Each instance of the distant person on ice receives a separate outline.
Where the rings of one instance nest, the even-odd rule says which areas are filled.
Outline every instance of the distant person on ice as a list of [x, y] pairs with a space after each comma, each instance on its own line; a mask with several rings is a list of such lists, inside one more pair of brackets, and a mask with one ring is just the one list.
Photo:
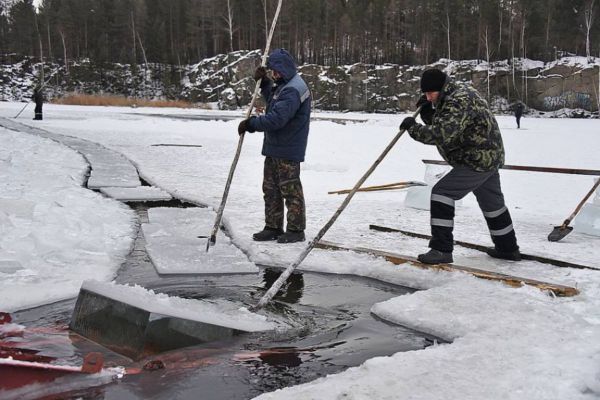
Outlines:
[[[254, 116], [241, 122], [238, 128], [238, 133], [264, 131], [262, 153], [265, 157], [264, 168], [263, 189], [265, 208], [265, 226], [263, 230], [254, 234], [253, 239], [257, 241], [268, 241], [275, 240], [279, 243], [291, 243], [305, 240], [306, 212], [302, 185], [300, 179], [300, 163], [304, 161], [308, 138], [311, 109], [311, 96], [308, 86], [297, 73], [295, 61], [285, 49], [276, 49], [268, 57], [267, 68], [272, 71], [273, 81], [268, 77], [266, 69], [262, 67], [257, 68], [254, 75], [255, 80], [261, 79], [261, 91], [267, 105], [265, 114], [261, 116]], [[284, 234], [284, 201], [287, 208], [287, 226]]]
[[525, 109], [525, 104], [520, 101], [518, 101], [512, 105], [512, 108], [514, 112], [518, 129], [520, 129], [520, 121]]
[[43, 118], [42, 110], [44, 99], [44, 97], [42, 89], [38, 87], [36, 87], [33, 92], [32, 99], [35, 103], [35, 108], [34, 112], [35, 112], [34, 120], [42, 120]]
[[498, 124], [487, 103], [474, 88], [466, 84], [455, 82], [439, 69], [429, 69], [423, 72], [421, 80], [421, 89], [424, 94], [418, 101], [417, 106], [422, 106], [420, 117], [426, 125], [421, 125], [412, 117], [406, 117], [400, 125], [401, 129], [406, 129], [412, 138], [425, 144], [436, 145], [441, 155], [452, 167], [451, 171], [442, 178], [432, 189], [430, 202], [432, 238], [429, 243], [430, 251], [418, 256], [418, 260], [426, 264], [449, 263], [453, 262], [453, 232], [456, 201], [473, 192], [486, 220], [495, 247], [487, 249], [487, 253], [492, 257], [516, 261], [521, 258], [509, 211], [505, 205], [498, 170], [504, 163], [504, 148]]

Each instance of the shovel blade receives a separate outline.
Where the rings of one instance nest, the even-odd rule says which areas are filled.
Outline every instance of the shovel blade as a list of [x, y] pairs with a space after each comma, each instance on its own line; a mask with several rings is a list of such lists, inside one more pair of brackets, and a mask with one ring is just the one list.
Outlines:
[[573, 227], [568, 226], [564, 226], [560, 225], [562, 226], [555, 226], [553, 230], [548, 236], [548, 240], [552, 242], [556, 242], [562, 239], [570, 233], [573, 229]]

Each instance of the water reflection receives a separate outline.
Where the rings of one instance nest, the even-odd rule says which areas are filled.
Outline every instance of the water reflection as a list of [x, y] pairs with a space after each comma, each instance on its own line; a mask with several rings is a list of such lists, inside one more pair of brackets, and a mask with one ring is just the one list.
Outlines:
[[[297, 304], [302, 297], [304, 288], [304, 281], [303, 274], [299, 273], [292, 273], [288, 279], [275, 296], [276, 299], [289, 304]], [[271, 268], [266, 268], [263, 273], [263, 280], [266, 291], [268, 290], [284, 271]]]

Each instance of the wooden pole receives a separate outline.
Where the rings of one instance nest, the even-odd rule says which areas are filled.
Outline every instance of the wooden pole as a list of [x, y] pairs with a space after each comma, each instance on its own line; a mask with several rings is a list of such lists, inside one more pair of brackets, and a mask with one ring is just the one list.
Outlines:
[[[363, 192], [384, 190], [392, 190], [401, 189], [413, 186], [428, 186], [424, 183], [415, 181], [405, 181], [403, 182], [399, 182], [387, 184], [370, 186], [362, 187], [356, 191]], [[331, 191], [327, 194], [345, 194], [349, 193], [352, 189], [345, 189], [343, 190]]]
[[[509, 165], [503, 165], [500, 169], [512, 170], [516, 170], [537, 172], [558, 173], [564, 174], [587, 175], [600, 176], [600, 170], [577, 169], [571, 168], [542, 167], [532, 166]], [[435, 160], [422, 160], [422, 162], [426, 164], [441, 165], [448, 165], [447, 161]]]

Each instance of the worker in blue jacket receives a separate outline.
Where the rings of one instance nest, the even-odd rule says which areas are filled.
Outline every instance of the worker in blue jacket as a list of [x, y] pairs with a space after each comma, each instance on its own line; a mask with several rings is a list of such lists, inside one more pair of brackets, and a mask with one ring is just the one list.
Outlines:
[[[300, 163], [304, 161], [309, 130], [311, 109], [311, 93], [305, 81], [299, 76], [293, 57], [284, 49], [276, 49], [269, 55], [266, 69], [262, 67], [257, 68], [254, 75], [255, 80], [261, 79], [261, 92], [267, 106], [265, 115], [254, 116], [241, 122], [238, 128], [239, 134], [258, 131], [264, 132], [262, 153], [265, 157], [264, 167], [263, 190], [265, 206], [265, 226], [263, 230], [254, 234], [253, 239], [257, 241], [266, 241], [275, 240], [279, 243], [291, 243], [305, 240], [306, 214], [304, 197], [300, 176]], [[284, 233], [284, 202], [287, 209], [287, 225]], [[268, 68], [272, 73], [272, 81], [267, 75]]]

